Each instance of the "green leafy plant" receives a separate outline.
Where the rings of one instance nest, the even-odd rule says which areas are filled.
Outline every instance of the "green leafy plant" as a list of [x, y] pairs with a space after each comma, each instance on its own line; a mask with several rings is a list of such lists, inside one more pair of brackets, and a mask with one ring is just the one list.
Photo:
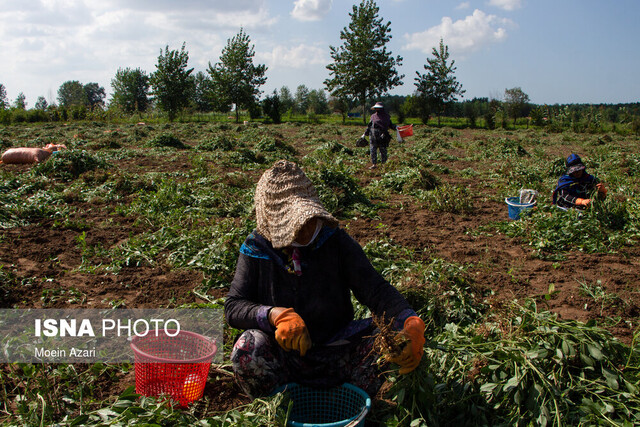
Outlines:
[[628, 208], [623, 201], [617, 201], [617, 204], [608, 202], [600, 205], [595, 200], [593, 208], [582, 211], [572, 209], [565, 211], [553, 206], [539, 206], [520, 220], [497, 224], [497, 228], [509, 236], [525, 238], [532, 247], [542, 255], [563, 253], [572, 250], [578, 250], [590, 253], [613, 251], [631, 242], [638, 237], [637, 224], [628, 221], [629, 215]]
[[326, 165], [321, 167], [319, 173], [312, 174], [311, 178], [316, 184], [316, 188], [320, 198], [325, 206], [331, 213], [340, 217], [348, 215], [355, 211], [357, 211], [368, 216], [373, 215], [376, 208], [365, 195], [360, 185], [344, 167], [339, 167]]
[[184, 149], [188, 148], [183, 142], [171, 133], [163, 133], [156, 136], [147, 141], [146, 146], [149, 147], [170, 147], [180, 149]]
[[33, 173], [42, 175], [64, 181], [70, 181], [77, 178], [83, 173], [97, 169], [105, 169], [111, 167], [105, 160], [98, 156], [90, 153], [84, 150], [72, 149], [70, 150], [62, 150], [53, 155], [46, 161], [33, 168]]
[[509, 312], [463, 328], [450, 324], [428, 342], [420, 365], [413, 373], [396, 378], [389, 396], [397, 402], [399, 409], [393, 417], [401, 423], [414, 419], [429, 426], [448, 425], [573, 425], [596, 424], [604, 421], [612, 425], [631, 425], [640, 421], [640, 398], [638, 394], [638, 354], [611, 337], [609, 333], [592, 325], [571, 321], [560, 320], [550, 312], [539, 312], [531, 300], [523, 306], [514, 305]]
[[429, 191], [421, 191], [417, 193], [417, 198], [427, 209], [438, 212], [461, 213], [471, 213], [473, 210], [473, 200], [466, 187], [451, 185], [445, 183]]
[[580, 293], [592, 299], [595, 303], [600, 305], [600, 314], [602, 315], [604, 309], [610, 306], [621, 303], [622, 301], [616, 294], [607, 292], [603, 286], [601, 280], [597, 280], [596, 283], [589, 283], [578, 280]]

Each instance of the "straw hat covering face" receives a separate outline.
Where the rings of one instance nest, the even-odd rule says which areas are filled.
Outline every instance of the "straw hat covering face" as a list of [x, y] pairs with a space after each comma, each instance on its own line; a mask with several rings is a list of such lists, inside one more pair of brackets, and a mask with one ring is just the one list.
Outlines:
[[279, 160], [271, 168], [264, 172], [257, 185], [255, 193], [255, 202], [257, 225], [257, 232], [269, 240], [274, 248], [283, 248], [291, 245], [294, 241], [297, 234], [307, 221], [315, 217], [323, 219], [325, 224], [335, 227], [339, 223], [323, 206], [311, 181], [295, 163], [285, 160]]

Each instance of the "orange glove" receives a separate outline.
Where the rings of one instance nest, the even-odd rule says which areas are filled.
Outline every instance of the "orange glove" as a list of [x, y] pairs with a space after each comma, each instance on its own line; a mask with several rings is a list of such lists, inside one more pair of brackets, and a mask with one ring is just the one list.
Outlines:
[[604, 199], [605, 198], [607, 194], [607, 190], [603, 183], [597, 183], [595, 187], [601, 197], [602, 198]]
[[411, 316], [405, 320], [404, 326], [402, 333], [410, 340], [405, 346], [400, 355], [390, 358], [389, 361], [400, 365], [399, 374], [406, 374], [414, 370], [419, 364], [423, 354], [423, 349], [425, 342], [424, 334], [425, 326], [424, 322], [418, 316]]
[[587, 199], [577, 198], [575, 202], [576, 206], [581, 206], [585, 208], [589, 206], [591, 202], [591, 199]]
[[311, 340], [303, 319], [291, 308], [285, 308], [274, 320], [274, 325], [276, 329], [275, 333], [275, 337], [280, 346], [286, 351], [295, 350], [299, 351], [303, 357], [311, 346]]

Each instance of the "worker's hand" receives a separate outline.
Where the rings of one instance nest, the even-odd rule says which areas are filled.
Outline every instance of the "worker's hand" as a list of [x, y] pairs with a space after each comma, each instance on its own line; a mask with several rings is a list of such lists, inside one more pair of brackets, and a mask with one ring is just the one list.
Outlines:
[[404, 326], [402, 333], [407, 337], [408, 341], [400, 355], [387, 359], [391, 362], [400, 365], [399, 374], [406, 374], [414, 370], [419, 364], [423, 354], [423, 349], [425, 342], [424, 332], [425, 328], [424, 322], [418, 316], [411, 316], [405, 320]]
[[576, 206], [580, 206], [585, 208], [589, 206], [591, 202], [591, 199], [587, 199], [577, 198], [575, 201]]
[[269, 317], [270, 321], [276, 327], [275, 336], [276, 340], [281, 347], [286, 351], [295, 350], [299, 351], [303, 357], [311, 346], [311, 339], [303, 319], [291, 308], [274, 307], [271, 311]]
[[597, 183], [595, 187], [601, 198], [603, 199], [605, 198], [607, 194], [607, 190], [603, 183]]

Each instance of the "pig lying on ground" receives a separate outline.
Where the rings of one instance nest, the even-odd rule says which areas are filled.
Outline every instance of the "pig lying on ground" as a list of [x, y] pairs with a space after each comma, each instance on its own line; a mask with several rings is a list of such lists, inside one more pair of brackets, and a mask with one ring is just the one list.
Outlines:
[[4, 152], [1, 159], [4, 164], [16, 164], [39, 163], [45, 161], [52, 154], [51, 151], [39, 148], [29, 147], [21, 147], [17, 148], [11, 148]]

